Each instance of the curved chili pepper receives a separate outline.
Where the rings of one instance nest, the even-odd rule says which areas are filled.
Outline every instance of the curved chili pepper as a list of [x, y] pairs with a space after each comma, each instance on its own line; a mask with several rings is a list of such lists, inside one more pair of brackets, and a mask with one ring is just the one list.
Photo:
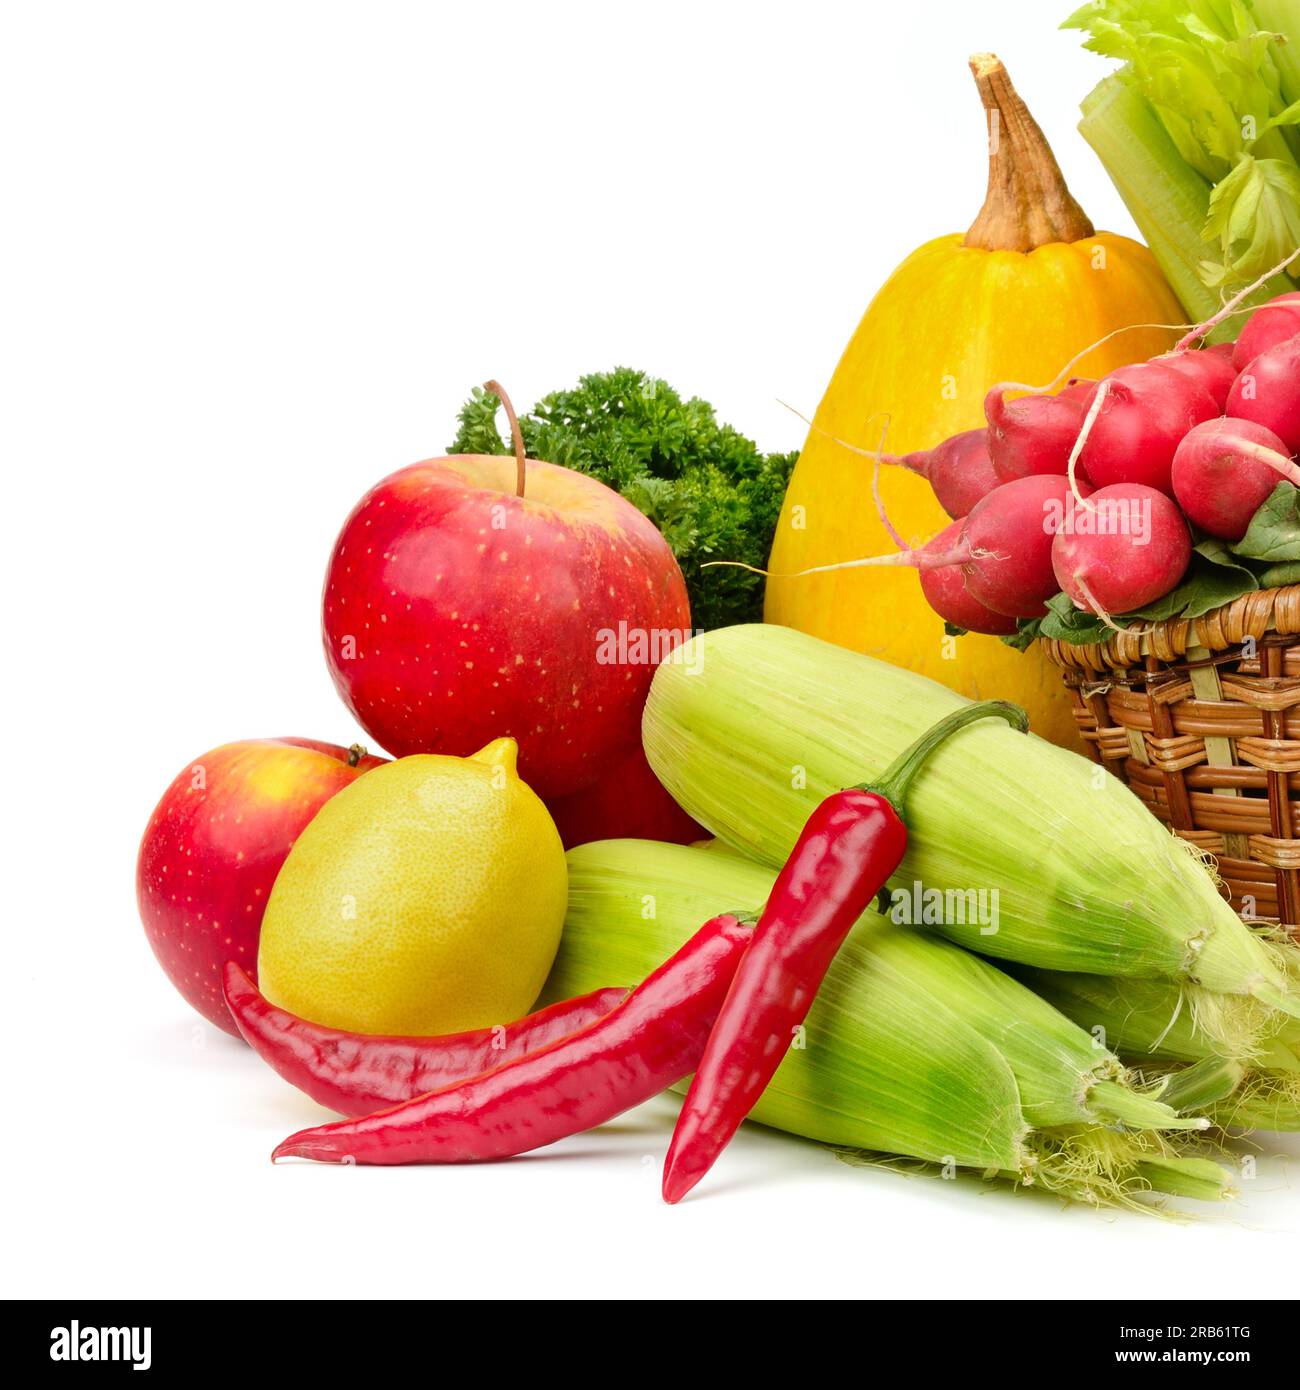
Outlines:
[[902, 806], [909, 783], [935, 747], [964, 725], [997, 714], [1025, 732], [1028, 718], [1017, 706], [995, 701], [967, 707], [935, 725], [891, 766], [879, 783], [840, 791], [825, 798], [813, 811], [775, 883], [730, 988], [678, 1117], [666, 1159], [662, 1188], [665, 1201], [673, 1204], [686, 1195], [711, 1167], [768, 1085], [802, 1024], [831, 963], [849, 931], [900, 864], [908, 841]]
[[751, 932], [732, 915], [714, 917], [608, 1014], [569, 1036], [469, 1080], [366, 1117], [303, 1130], [278, 1145], [272, 1159], [289, 1156], [363, 1164], [452, 1163], [504, 1158], [532, 1150], [604, 1123], [679, 1081], [696, 1067]]
[[628, 996], [625, 988], [608, 988], [558, 1003], [501, 1027], [434, 1037], [403, 1037], [356, 1034], [317, 1025], [270, 1004], [239, 965], [228, 961], [223, 980], [225, 998], [242, 1037], [280, 1076], [326, 1107], [348, 1116], [365, 1115], [469, 1078], [558, 1040], [603, 1016]]

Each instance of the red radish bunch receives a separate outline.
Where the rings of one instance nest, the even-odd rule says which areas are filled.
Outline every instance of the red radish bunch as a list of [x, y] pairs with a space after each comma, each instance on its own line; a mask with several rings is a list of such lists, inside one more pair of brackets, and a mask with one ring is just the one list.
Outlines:
[[1194, 349], [1188, 345], [1235, 307], [1231, 304], [1167, 355], [1117, 369], [1099, 382], [1075, 381], [1058, 394], [1009, 394], [1024, 387], [996, 386], [984, 400], [988, 429], [964, 432], [925, 453], [892, 460], [925, 475], [954, 522], [921, 549], [852, 564], [913, 564], [932, 608], [949, 622], [972, 631], [1009, 636], [1018, 620], [1042, 615], [1046, 600], [1062, 589], [1076, 606], [1111, 623], [1113, 615], [1143, 610], [1181, 584], [1192, 557], [1191, 526], [1231, 544], [1241, 540], [1259, 508], [1282, 479], [1300, 483], [1300, 291], [1263, 304], [1247, 321], [1236, 344]]

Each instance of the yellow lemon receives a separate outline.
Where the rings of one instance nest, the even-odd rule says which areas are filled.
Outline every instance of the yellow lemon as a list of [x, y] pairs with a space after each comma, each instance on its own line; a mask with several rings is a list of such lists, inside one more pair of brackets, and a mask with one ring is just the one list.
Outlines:
[[263, 920], [258, 959], [259, 987], [273, 1003], [321, 1024], [364, 1033], [427, 1035], [491, 1026], [526, 1014], [542, 988], [556, 951], [566, 910], [567, 869], [560, 837], [543, 803], [517, 775], [515, 741], [501, 738], [468, 759], [431, 755], [410, 756], [376, 768], [328, 800], [296, 840], [275, 881]]

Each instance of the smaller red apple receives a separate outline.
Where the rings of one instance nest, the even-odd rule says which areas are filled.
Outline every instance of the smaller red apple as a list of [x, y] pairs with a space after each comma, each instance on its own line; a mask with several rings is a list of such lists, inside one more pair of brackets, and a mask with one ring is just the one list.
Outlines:
[[255, 972], [260, 928], [266, 901], [278, 871], [298, 835], [327, 800], [366, 771], [386, 761], [360, 749], [309, 740], [286, 738], [241, 741], [220, 746], [194, 761], [174, 779], [153, 812], [143, 837], [137, 863], [137, 902], [148, 940], [163, 970], [182, 996], [209, 1021], [238, 1038], [222, 993], [222, 971], [227, 960], [235, 960], [252, 976]]
[[639, 743], [592, 787], [546, 802], [567, 850], [591, 841], [614, 838], [634, 838], [685, 844], [708, 838], [710, 832], [693, 820], [673, 799], [654, 774]]

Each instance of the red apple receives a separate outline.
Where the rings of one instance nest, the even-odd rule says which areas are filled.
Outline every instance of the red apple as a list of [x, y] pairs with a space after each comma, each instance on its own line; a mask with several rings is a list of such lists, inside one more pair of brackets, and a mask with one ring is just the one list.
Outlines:
[[210, 1022], [239, 1037], [222, 995], [222, 973], [225, 961], [236, 960], [251, 976], [255, 973], [259, 933], [266, 900], [281, 865], [298, 835], [329, 797], [384, 760], [328, 743], [286, 738], [242, 741], [223, 745], [198, 758], [176, 777], [154, 810], [143, 837], [137, 863], [137, 901], [147, 937], [165, 973], [185, 999]]
[[547, 803], [566, 850], [590, 841], [612, 838], [637, 838], [684, 844], [708, 838], [709, 832], [692, 819], [674, 800], [652, 772], [640, 743], [593, 786]]
[[323, 640], [331, 675], [344, 700], [371, 737], [396, 757], [418, 752], [466, 756], [496, 737], [512, 736], [519, 745], [519, 774], [546, 800], [588, 787], [638, 743], [642, 707], [667, 632], [682, 641], [690, 624], [684, 579], [667, 543], [648, 518], [615, 492], [586, 474], [529, 459], [520, 496], [517, 460], [496, 456], [463, 455], [431, 459], [395, 472], [366, 494], [345, 523], [330, 560], [323, 593]]

